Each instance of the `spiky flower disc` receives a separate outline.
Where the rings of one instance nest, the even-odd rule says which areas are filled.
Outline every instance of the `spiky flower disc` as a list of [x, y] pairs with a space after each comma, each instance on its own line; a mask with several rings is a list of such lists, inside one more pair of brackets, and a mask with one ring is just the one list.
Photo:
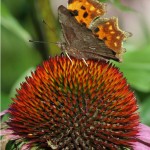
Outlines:
[[117, 68], [104, 61], [98, 61], [90, 60], [86, 61], [87, 65], [83, 61], [72, 58], [72, 63], [67, 57], [54, 57], [43, 63], [43, 66], [38, 67], [31, 77], [26, 78], [26, 82], [23, 83], [17, 93], [16, 98], [13, 99], [13, 103], [10, 107], [9, 112], [11, 114], [11, 118], [8, 123], [10, 129], [15, 133], [12, 134], [17, 135], [32, 147], [35, 146], [39, 148], [50, 149], [116, 149], [120, 149], [124, 147], [132, 147], [131, 142], [133, 142], [135, 137], [138, 132], [139, 117], [136, 112], [137, 108], [136, 100], [133, 93], [122, 74]]

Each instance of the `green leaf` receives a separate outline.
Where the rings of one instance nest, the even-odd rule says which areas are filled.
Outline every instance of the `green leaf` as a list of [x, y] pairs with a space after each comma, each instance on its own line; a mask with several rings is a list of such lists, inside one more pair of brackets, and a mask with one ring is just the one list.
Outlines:
[[120, 63], [121, 64], [117, 63], [116, 64], [124, 74], [124, 75], [127, 79], [129, 83], [133, 87], [137, 90], [141, 91], [142, 92], [150, 92], [150, 58], [149, 60], [150, 54], [150, 45], [145, 45], [147, 46], [143, 47], [139, 50], [134, 51], [130, 52], [126, 52], [125, 56], [124, 57], [124, 62]]
[[3, 3], [1, 3], [1, 26], [7, 29], [8, 30], [9, 30], [14, 33], [14, 34], [18, 36], [29, 45], [29, 39], [31, 39], [31, 37], [29, 33], [23, 28], [22, 27], [18, 22], [10, 13]]
[[105, 2], [105, 3], [109, 2], [116, 6], [118, 8], [125, 11], [135, 11], [133, 9], [129, 7], [122, 4], [120, 0], [98, 0], [101, 2]]
[[[59, 40], [58, 37], [59, 33], [58, 35], [58, 25], [55, 17], [53, 13], [51, 4], [49, 0], [38, 0], [36, 3], [37, 8], [37, 12], [36, 13], [40, 14], [44, 19], [48, 25], [48, 27], [47, 28], [43, 28], [44, 33], [46, 38], [46, 40], [50, 41], [48, 44], [47, 42], [48, 46], [49, 55], [54, 56], [57, 54], [60, 54], [60, 50], [56, 44], [52, 44], [51, 42], [55, 42]], [[34, 3], [35, 5], [35, 2]]]
[[140, 106], [140, 112], [141, 122], [150, 126], [150, 95], [148, 98], [144, 99], [141, 105]]
[[120, 0], [110, 0], [115, 6], [122, 10], [127, 11], [135, 11], [133, 9], [129, 7], [122, 4]]
[[10, 98], [15, 97], [16, 93], [17, 93], [16, 90], [17, 89], [21, 88], [20, 87], [20, 84], [26, 81], [26, 79], [25, 78], [29, 76], [31, 76], [31, 72], [35, 70], [35, 68], [30, 68], [24, 72], [18, 79], [12, 87], [10, 93], [10, 97], [12, 97]]
[[5, 6], [6, 5], [2, 4], [2, 20], [1, 25], [2, 25], [1, 29], [2, 35], [3, 35], [1, 39], [2, 47], [1, 46], [2, 52], [2, 73], [1, 77], [2, 85], [2, 91], [5, 93], [9, 93], [11, 87], [24, 71], [31, 67], [40, 63], [41, 61], [41, 57], [39, 51], [34, 49], [34, 47], [32, 47], [32, 44], [28, 42], [31, 38], [30, 34], [25, 30], [24, 29], [18, 22], [9, 12]]
[[11, 100], [8, 94], [6, 94], [2, 92], [1, 95], [1, 111], [3, 111], [7, 109], [8, 109], [8, 108], [12, 101]]
[[25, 144], [25, 143], [18, 140], [19, 141], [15, 140], [11, 140], [7, 141], [7, 143], [5, 149], [6, 150], [18, 150], [16, 149], [20, 150], [23, 144]]
[[[8, 94], [6, 94], [2, 92], [1, 95], [1, 112], [8, 109], [10, 105], [12, 102]], [[4, 114], [6, 115], [2, 116], [1, 121], [4, 121], [8, 120], [8, 114]]]

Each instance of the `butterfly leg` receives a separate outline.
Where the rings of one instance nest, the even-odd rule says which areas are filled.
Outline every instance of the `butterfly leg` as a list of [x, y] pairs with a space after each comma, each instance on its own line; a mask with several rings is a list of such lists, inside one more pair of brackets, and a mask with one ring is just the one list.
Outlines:
[[68, 57], [72, 64], [72, 61], [70, 57], [67, 52], [65, 52], [67, 57]]
[[83, 61], [88, 68], [88, 65], [84, 58], [82, 58]]

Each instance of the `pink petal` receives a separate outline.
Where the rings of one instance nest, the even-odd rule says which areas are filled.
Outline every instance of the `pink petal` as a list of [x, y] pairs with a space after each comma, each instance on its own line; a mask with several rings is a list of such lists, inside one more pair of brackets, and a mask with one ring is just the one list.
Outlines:
[[6, 114], [8, 113], [8, 109], [5, 110], [1, 112], [0, 113], [0, 117], [1, 117]]
[[139, 133], [137, 137], [137, 143], [136, 141], [133, 145], [134, 150], [150, 150], [150, 127], [143, 124], [139, 124]]
[[21, 148], [21, 150], [30, 150], [30, 145], [28, 144], [24, 144]]

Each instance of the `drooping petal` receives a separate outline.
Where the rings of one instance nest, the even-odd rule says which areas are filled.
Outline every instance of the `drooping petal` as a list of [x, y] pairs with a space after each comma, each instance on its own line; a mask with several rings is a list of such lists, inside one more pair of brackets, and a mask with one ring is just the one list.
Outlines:
[[133, 147], [134, 147], [135, 150], [150, 150], [150, 127], [143, 124], [139, 124], [139, 133], [137, 135], [137, 142], [135, 142]]

